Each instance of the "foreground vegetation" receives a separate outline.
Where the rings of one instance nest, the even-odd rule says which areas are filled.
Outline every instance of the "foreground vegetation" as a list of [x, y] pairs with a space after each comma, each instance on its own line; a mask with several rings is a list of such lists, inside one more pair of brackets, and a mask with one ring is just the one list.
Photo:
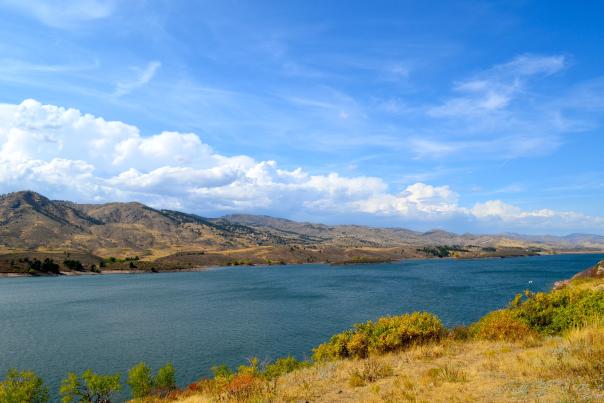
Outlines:
[[188, 403], [222, 401], [245, 402], [260, 401], [292, 402], [301, 401], [423, 402], [438, 401], [604, 401], [604, 278], [579, 278], [569, 283], [562, 289], [546, 293], [526, 293], [517, 295], [506, 309], [491, 312], [470, 326], [446, 329], [435, 315], [423, 312], [383, 318], [356, 325], [351, 329], [333, 336], [330, 340], [314, 349], [312, 362], [302, 362], [289, 358], [262, 365], [256, 359], [234, 371], [219, 366], [213, 379], [203, 379], [172, 395], [169, 399]]
[[[63, 403], [81, 402], [100, 403], [110, 403], [115, 394], [122, 389], [121, 374], [98, 374], [89, 369], [79, 374], [70, 372], [62, 382], [59, 391]], [[175, 369], [170, 363], [159, 369], [154, 377], [151, 370], [145, 363], [141, 362], [129, 370], [126, 383], [130, 388], [133, 399], [153, 396], [159, 398], [165, 397], [176, 390]], [[15, 369], [10, 369], [4, 380], [0, 382], [0, 403], [46, 403], [49, 399], [49, 390], [44, 384], [43, 380], [31, 371], [19, 371]]]
[[[601, 273], [597, 266], [597, 277], [580, 277], [551, 292], [518, 294], [505, 309], [493, 311], [471, 325], [447, 329], [434, 314], [419, 312], [383, 318], [356, 325], [351, 329], [335, 335], [331, 339], [315, 348], [311, 361], [300, 361], [292, 357], [281, 358], [273, 362], [262, 362], [255, 358], [235, 370], [223, 365], [212, 368], [214, 376], [194, 383], [181, 390], [176, 389], [174, 368], [169, 364], [153, 375], [150, 368], [142, 362], [128, 372], [127, 383], [135, 402], [158, 402], [177, 401], [190, 403], [222, 401], [239, 402], [350, 401], [376, 402], [425, 401], [604, 401], [604, 266]], [[61, 386], [62, 402], [108, 402], [122, 387], [119, 374], [101, 375], [86, 371], [80, 375], [70, 373]], [[34, 373], [11, 370], [0, 384], [0, 402], [48, 402], [49, 391]]]

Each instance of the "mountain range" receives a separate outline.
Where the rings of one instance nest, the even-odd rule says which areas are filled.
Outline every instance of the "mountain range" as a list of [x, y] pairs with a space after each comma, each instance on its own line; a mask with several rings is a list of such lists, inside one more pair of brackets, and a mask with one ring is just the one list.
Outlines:
[[239, 251], [262, 251], [267, 256], [273, 251], [297, 248], [307, 254], [328, 250], [335, 257], [370, 251], [382, 251], [397, 250], [402, 257], [421, 257], [433, 247], [457, 245], [454, 249], [463, 257], [466, 251], [471, 257], [497, 251], [577, 251], [604, 250], [604, 237], [590, 234], [573, 234], [566, 236], [532, 236], [509, 233], [492, 235], [457, 234], [440, 230], [421, 232], [400, 228], [378, 228], [356, 225], [329, 225], [301, 222], [267, 216], [241, 214], [210, 218], [171, 210], [155, 209], [137, 202], [96, 204], [79, 204], [68, 201], [52, 200], [34, 191], [20, 191], [0, 196], [0, 253], [23, 253], [27, 251], [70, 251], [91, 254], [95, 256], [140, 256], [142, 260], [153, 260], [187, 252], [232, 253]]

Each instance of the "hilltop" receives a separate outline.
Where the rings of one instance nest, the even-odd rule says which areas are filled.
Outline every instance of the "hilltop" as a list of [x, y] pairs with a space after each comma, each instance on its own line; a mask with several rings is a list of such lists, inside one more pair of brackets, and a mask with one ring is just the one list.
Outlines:
[[515, 234], [487, 235], [457, 234], [440, 230], [421, 232], [400, 228], [378, 228], [356, 225], [329, 225], [301, 222], [267, 216], [251, 215], [232, 215], [210, 218], [177, 211], [153, 208], [137, 202], [96, 204], [80, 204], [68, 201], [52, 200], [31, 190], [0, 195], [0, 272], [21, 272], [29, 268], [31, 259], [62, 261], [65, 255], [75, 255], [85, 269], [100, 268], [148, 270], [185, 269], [214, 265], [240, 264], [306, 263], [310, 262], [355, 263], [387, 261], [405, 258], [438, 257], [471, 257], [509, 256], [570, 251], [583, 252], [604, 250], [604, 236], [576, 234], [565, 237], [543, 236], [526, 236]]

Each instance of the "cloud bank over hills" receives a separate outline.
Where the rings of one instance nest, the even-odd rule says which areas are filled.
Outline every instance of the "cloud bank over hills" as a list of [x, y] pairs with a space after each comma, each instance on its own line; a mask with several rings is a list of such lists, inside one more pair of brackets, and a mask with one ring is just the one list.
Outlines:
[[[408, 185], [402, 192], [393, 192], [386, 181], [378, 177], [364, 176], [346, 176], [336, 172], [313, 174], [303, 167], [291, 170], [280, 168], [278, 162], [271, 160], [259, 161], [248, 155], [224, 155], [216, 151], [196, 134], [167, 131], [146, 136], [135, 126], [119, 121], [110, 121], [75, 109], [43, 104], [32, 98], [17, 104], [0, 104], [0, 192], [30, 189], [58, 198], [87, 202], [126, 201], [137, 200], [157, 207], [178, 209], [204, 214], [243, 212], [255, 213], [264, 212], [282, 216], [323, 216], [346, 217], [348, 221], [388, 219], [394, 225], [417, 223], [429, 226], [445, 225], [449, 222], [464, 222], [477, 228], [489, 226], [490, 230], [522, 230], [530, 232], [558, 232], [595, 231], [604, 225], [604, 219], [570, 211], [556, 211], [548, 209], [525, 210], [497, 199], [483, 201], [467, 206], [462, 204], [463, 197], [449, 186], [435, 186], [420, 182]], [[540, 72], [547, 73], [544, 66], [535, 66]]]

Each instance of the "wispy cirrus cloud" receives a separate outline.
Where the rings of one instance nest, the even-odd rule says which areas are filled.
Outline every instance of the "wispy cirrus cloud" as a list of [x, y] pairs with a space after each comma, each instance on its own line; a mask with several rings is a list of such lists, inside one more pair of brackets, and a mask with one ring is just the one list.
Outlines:
[[409, 146], [414, 154], [416, 159], [437, 159], [452, 156], [465, 155], [474, 158], [493, 158], [494, 156], [498, 159], [512, 159], [529, 156], [546, 155], [553, 151], [561, 145], [559, 137], [528, 134], [524, 134], [487, 138], [478, 138], [462, 140], [410, 138]]
[[54, 28], [72, 28], [84, 22], [105, 18], [111, 15], [115, 6], [115, 1], [111, 0], [49, 0], [45, 1], [29, 0], [1, 0], [0, 5], [13, 9], [20, 13], [34, 18], [44, 24]]
[[126, 95], [139, 88], [142, 87], [151, 81], [160, 67], [161, 67], [161, 63], [158, 61], [152, 61], [143, 69], [137, 68], [133, 68], [134, 72], [138, 75], [133, 79], [128, 81], [123, 81], [118, 83], [115, 90], [113, 94], [114, 96], [119, 97]]
[[524, 54], [476, 73], [464, 79], [453, 82], [451, 96], [436, 104], [426, 106], [423, 111], [429, 119], [422, 131], [422, 135], [410, 137], [410, 145], [416, 159], [457, 158], [478, 158], [513, 159], [538, 155], [546, 155], [558, 149], [564, 142], [564, 135], [588, 128], [585, 122], [568, 116], [563, 107], [551, 99], [563, 101], [567, 94], [545, 95], [534, 88], [534, 84], [567, 68], [569, 64], [568, 57], [564, 55], [536, 55]]
[[505, 110], [516, 97], [520, 96], [525, 88], [526, 81], [537, 75], [547, 76], [558, 72], [566, 67], [567, 63], [565, 56], [561, 55], [551, 56], [529, 55], [521, 55], [508, 62], [497, 65], [468, 79], [455, 83], [453, 88], [455, 92], [463, 95], [453, 97], [440, 105], [428, 108], [428, 115], [435, 117], [460, 117], [481, 115]]
[[41, 73], [56, 74], [80, 72], [97, 68], [101, 65], [98, 60], [88, 63], [53, 64], [39, 63], [16, 59], [4, 58], [6, 59], [0, 59], [0, 74], [5, 75], [35, 73]]

